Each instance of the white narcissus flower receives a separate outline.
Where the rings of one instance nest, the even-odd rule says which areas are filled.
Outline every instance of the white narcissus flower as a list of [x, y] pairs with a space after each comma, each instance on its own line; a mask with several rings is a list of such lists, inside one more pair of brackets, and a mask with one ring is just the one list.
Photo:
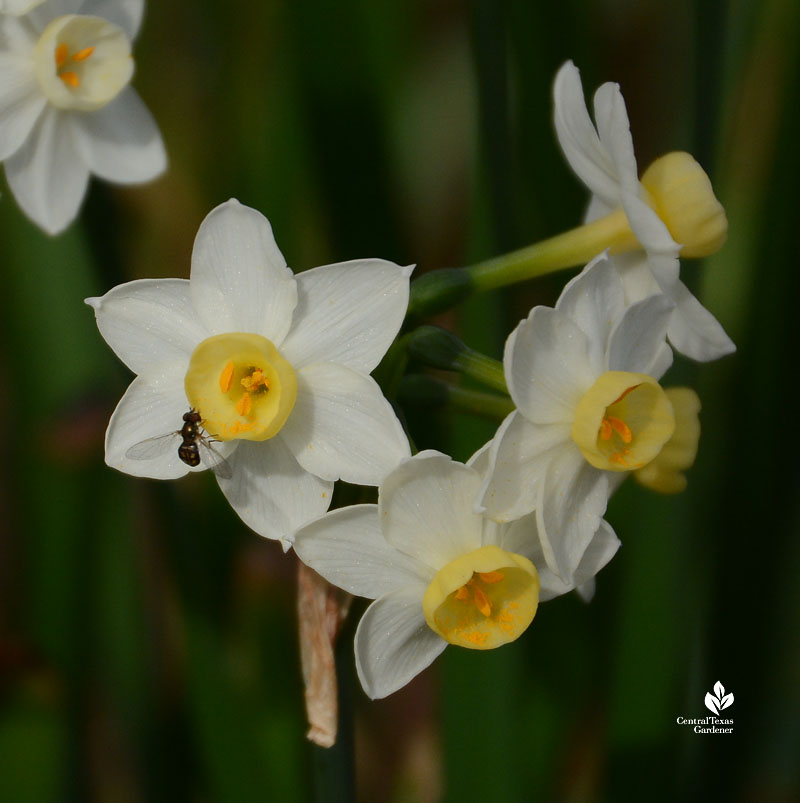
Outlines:
[[[510, 394], [517, 408], [501, 424], [489, 450], [489, 466], [480, 501], [487, 514], [498, 521], [516, 519], [535, 510], [543, 550], [549, 567], [561, 578], [569, 581], [597, 530], [611, 493], [627, 473], [639, 470], [659, 457], [675, 435], [677, 415], [670, 397], [657, 382], [672, 362], [672, 353], [664, 338], [673, 308], [668, 298], [660, 293], [628, 306], [620, 278], [611, 261], [602, 254], [566, 286], [554, 309], [539, 305], [513, 331], [505, 345], [504, 370]], [[666, 462], [660, 475], [648, 478], [651, 485], [672, 483], [665, 490], [678, 490], [676, 473], [686, 467], [687, 448], [679, 448], [679, 459]], [[680, 421], [695, 426], [698, 406], [684, 416], [682, 396]], [[696, 425], [694, 447], [700, 430]]]
[[144, 0], [45, 0], [21, 16], [0, 16], [0, 154], [11, 190], [25, 213], [46, 232], [56, 235], [76, 217], [92, 174], [115, 183], [130, 184], [152, 180], [167, 167], [163, 143], [155, 121], [130, 83], [135, 68], [130, 48], [140, 25]]
[[619, 242], [610, 244], [615, 263], [622, 277], [627, 302], [632, 303], [657, 292], [666, 294], [675, 305], [668, 329], [669, 342], [680, 352], [699, 361], [711, 360], [733, 352], [735, 346], [711, 313], [703, 307], [680, 280], [678, 257], [699, 257], [714, 253], [724, 242], [727, 232], [727, 222], [723, 208], [716, 199], [708, 176], [688, 153], [674, 152], [660, 158], [639, 179], [625, 103], [617, 83], [604, 83], [594, 95], [595, 126], [586, 107], [579, 72], [571, 61], [560, 68], [554, 83], [555, 125], [559, 143], [571, 168], [592, 193], [585, 221], [591, 223], [617, 215], [635, 237], [644, 254], [622, 236]]
[[[178, 455], [178, 443], [167, 450], [137, 446], [181, 428], [189, 407], [201, 414], [202, 427], [226, 462], [226, 472], [216, 471], [221, 489], [240, 517], [261, 536], [284, 540], [296, 527], [328, 510], [334, 479], [373, 486], [410, 451], [407, 439], [391, 407], [370, 375], [399, 331], [407, 306], [411, 268], [376, 259], [327, 265], [293, 276], [274, 240], [268, 220], [258, 212], [231, 200], [214, 209], [201, 224], [194, 245], [190, 280], [172, 279], [137, 280], [114, 288], [103, 297], [86, 299], [95, 310], [99, 331], [120, 358], [137, 376], [116, 408], [106, 433], [106, 463], [134, 476], [174, 479], [193, 469]], [[210, 468], [206, 450], [197, 469]]]
[[373, 699], [387, 696], [409, 682], [442, 652], [448, 643], [472, 649], [491, 649], [513, 641], [530, 625], [539, 603], [589, 582], [614, 554], [620, 543], [608, 524], [601, 520], [570, 582], [560, 581], [545, 567], [534, 515], [501, 525], [475, 511], [475, 501], [481, 485], [481, 474], [474, 466], [461, 464], [438, 452], [426, 451], [404, 461], [387, 476], [379, 488], [379, 503], [340, 508], [297, 530], [293, 545], [300, 559], [332, 583], [353, 594], [374, 599], [361, 620], [354, 639], [358, 675], [367, 694]]

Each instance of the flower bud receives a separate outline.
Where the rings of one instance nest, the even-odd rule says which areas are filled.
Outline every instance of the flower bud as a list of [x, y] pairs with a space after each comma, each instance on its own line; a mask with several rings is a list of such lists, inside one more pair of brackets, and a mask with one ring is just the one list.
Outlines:
[[715, 196], [708, 176], [695, 159], [687, 152], [671, 152], [654, 161], [641, 177], [641, 182], [649, 194], [650, 204], [665, 224], [674, 240], [683, 246], [679, 255], [683, 257], [701, 257], [716, 253], [726, 240], [728, 224], [724, 209]]

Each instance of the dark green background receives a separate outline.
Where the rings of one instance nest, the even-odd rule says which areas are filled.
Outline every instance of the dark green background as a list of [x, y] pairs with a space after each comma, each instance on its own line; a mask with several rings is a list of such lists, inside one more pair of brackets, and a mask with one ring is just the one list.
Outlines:
[[[797, 405], [793, 382], [798, 366], [797, 182], [800, 177], [797, 48], [800, 8], [794, 0], [664, 2], [341, 0], [163, 0], [150, 4], [137, 48], [136, 85], [160, 123], [170, 158], [169, 174], [147, 187], [129, 189], [93, 184], [81, 218], [66, 234], [51, 240], [23, 219], [7, 190], [0, 201], [0, 423], [0, 801], [304, 801], [314, 799], [315, 778], [334, 769], [305, 743], [294, 613], [294, 558], [244, 528], [207, 475], [164, 484], [119, 475], [102, 464], [102, 439], [108, 416], [131, 378], [102, 341], [83, 300], [130, 278], [188, 276], [193, 238], [205, 213], [232, 195], [266, 214], [293, 269], [372, 255], [418, 266], [417, 271], [467, 264], [575, 226], [586, 198], [558, 151], [552, 130], [550, 88], [556, 69], [568, 57], [580, 66], [588, 93], [605, 80], [619, 80], [627, 102], [641, 168], [666, 150], [689, 149], [707, 169], [730, 218], [730, 237], [722, 252], [703, 263], [684, 263], [683, 276], [739, 344], [738, 354], [707, 366], [677, 360], [668, 383], [691, 383], [703, 398], [701, 451], [686, 494], [662, 499], [627, 483], [612, 501], [608, 515], [624, 545], [602, 576], [590, 607], [573, 595], [543, 605], [529, 631], [515, 644], [487, 654], [448, 649], [434, 667], [388, 700], [372, 704], [353, 686], [357, 785], [363, 801], [791, 801], [800, 795], [800, 590]], [[491, 356], [501, 357], [504, 338], [534, 303], [553, 303], [567, 274], [478, 298], [436, 320]], [[493, 434], [496, 423], [406, 406], [417, 447], [437, 447], [463, 459]], [[675, 718], [706, 716], [703, 697], [718, 679], [733, 695], [734, 735], [697, 735]]]

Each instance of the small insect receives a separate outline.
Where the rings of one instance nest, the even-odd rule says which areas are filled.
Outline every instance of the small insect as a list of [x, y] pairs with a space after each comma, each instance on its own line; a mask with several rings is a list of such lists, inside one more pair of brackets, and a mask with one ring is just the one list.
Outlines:
[[[231, 466], [211, 444], [215, 442], [204, 433], [201, 423], [202, 419], [198, 411], [191, 409], [182, 416], [184, 422], [180, 430], [144, 440], [130, 447], [125, 456], [133, 460], [151, 460], [162, 456], [177, 445], [177, 452], [181, 461], [192, 467], [198, 467], [203, 461], [219, 478], [228, 479], [232, 476]], [[182, 441], [177, 442], [178, 436]]]

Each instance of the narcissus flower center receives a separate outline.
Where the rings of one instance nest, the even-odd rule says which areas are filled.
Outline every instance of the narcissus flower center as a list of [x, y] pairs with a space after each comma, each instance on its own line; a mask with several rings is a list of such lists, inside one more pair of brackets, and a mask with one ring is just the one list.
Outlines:
[[185, 379], [185, 389], [190, 405], [202, 414], [204, 428], [215, 438], [222, 441], [235, 439], [266, 440], [277, 434], [285, 423], [295, 404], [297, 392], [297, 382], [294, 370], [270, 341], [262, 336], [248, 333], [231, 333], [211, 337], [201, 342], [193, 352]]
[[64, 15], [53, 20], [42, 33], [34, 52], [35, 73], [42, 90], [50, 102], [58, 108], [87, 111], [97, 110], [113, 100], [130, 81], [134, 69], [129, 38], [120, 27], [98, 17], [78, 15]]
[[473, 649], [490, 649], [515, 640], [530, 624], [537, 610], [539, 594], [539, 577], [535, 566], [525, 557], [504, 550], [497, 546], [489, 545], [465, 554], [448, 564], [436, 574], [423, 597], [423, 612], [430, 628], [449, 643]]
[[614, 471], [628, 471], [640, 468], [655, 458], [675, 431], [675, 421], [672, 405], [658, 382], [648, 375], [618, 371], [609, 371], [600, 376], [578, 404], [571, 434], [587, 461], [596, 468]]

